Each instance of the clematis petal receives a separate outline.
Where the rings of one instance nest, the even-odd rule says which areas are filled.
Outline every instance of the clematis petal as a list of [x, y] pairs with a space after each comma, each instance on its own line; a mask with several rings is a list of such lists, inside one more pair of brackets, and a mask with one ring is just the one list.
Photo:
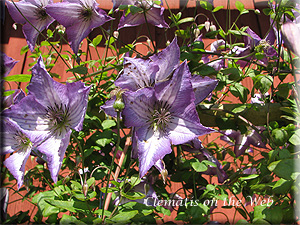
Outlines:
[[125, 14], [125, 12], [123, 12], [123, 15], [120, 20], [118, 26], [118, 30], [122, 28], [127, 27], [137, 26], [145, 23], [145, 19], [143, 14], [141, 13], [137, 13], [133, 14], [129, 13], [126, 17]]
[[91, 86], [85, 86], [83, 82], [79, 81], [77, 82], [71, 83], [67, 83], [66, 86], [67, 91], [67, 95], [70, 100], [68, 105], [70, 112], [72, 112], [69, 117], [70, 123], [70, 127], [76, 130], [76, 131], [80, 131], [82, 128], [86, 110], [87, 109], [88, 99], [89, 92], [91, 88]]
[[148, 127], [144, 126], [145, 127], [138, 128], [136, 132], [138, 140], [138, 147], [139, 147], [138, 151], [139, 165], [140, 173], [140, 177], [143, 177], [147, 172], [158, 160], [163, 159], [163, 157], [167, 154], [171, 153], [172, 151], [169, 138], [163, 133], [162, 133], [158, 131], [154, 131]]
[[18, 185], [18, 190], [23, 184], [25, 171], [25, 167], [28, 157], [30, 156], [31, 148], [29, 148], [25, 151], [22, 151], [16, 152], [4, 161], [4, 164], [17, 181]]
[[27, 88], [29, 91], [29, 93], [35, 96], [36, 100], [46, 108], [49, 106], [54, 106], [55, 103], [58, 104], [62, 103], [67, 104], [69, 103], [69, 98], [67, 98], [67, 86], [53, 80], [50, 76], [46, 70], [42, 57], [40, 56], [37, 61], [37, 63], [33, 66], [32, 71], [32, 77], [30, 82]]
[[1, 62], [1, 76], [3, 76], [3, 77], [8, 75], [18, 61], [16, 61], [12, 58], [6, 55], [4, 52], [0, 51], [0, 55], [1, 59], [0, 64]]
[[160, 101], [166, 103], [178, 112], [180, 111], [184, 111], [186, 106], [195, 101], [195, 96], [192, 88], [191, 79], [191, 74], [188, 68], [186, 61], [185, 61], [175, 70], [171, 80], [155, 84], [155, 90], [156, 98]]
[[146, 12], [146, 16], [147, 22], [159, 28], [169, 28], [168, 24], [165, 22], [163, 14], [164, 10], [164, 8], [162, 7], [158, 8], [156, 7], [152, 7], [151, 9]]
[[113, 107], [113, 105], [116, 100], [116, 96], [113, 97], [113, 98], [107, 101], [106, 101], [104, 105], [100, 106], [100, 110], [102, 110], [108, 115], [116, 118], [117, 117], [117, 113]]
[[13, 105], [9, 108], [3, 111], [3, 115], [10, 118], [13, 121], [19, 125], [22, 129], [30, 131], [40, 131], [38, 132], [46, 131], [46, 133], [49, 128], [49, 126], [48, 122], [43, 119], [46, 112], [44, 107], [36, 101], [35, 100], [34, 96], [30, 95], [22, 99], [19, 103], [20, 104]]
[[153, 88], [143, 88], [135, 92], [131, 92], [129, 91], [123, 94], [124, 101], [125, 103], [125, 107], [122, 113], [123, 119], [124, 117], [124, 122], [125, 126], [130, 127], [137, 127], [144, 126], [148, 124], [148, 121], [151, 115], [151, 110], [153, 107], [155, 101], [154, 90]]
[[75, 54], [79, 53], [78, 52], [79, 46], [81, 42], [94, 28], [102, 25], [113, 18], [109, 17], [105, 12], [99, 8], [97, 8], [98, 4], [93, 0], [73, 0], [60, 3], [52, 4], [46, 7], [47, 13], [57, 20], [61, 24], [66, 28], [66, 32], [72, 49]]
[[248, 147], [249, 147], [250, 143], [247, 136], [243, 135], [239, 135], [236, 140], [234, 150], [234, 154], [235, 152], [236, 157], [238, 157], [244, 153]]
[[156, 74], [155, 79], [155, 83], [166, 80], [178, 66], [180, 62], [180, 51], [179, 47], [177, 43], [177, 38], [175, 37], [169, 46], [168, 46], [160, 52], [151, 56], [150, 58], [152, 62], [156, 63], [159, 67], [159, 71]]
[[155, 81], [155, 75], [159, 69], [158, 65], [157, 65], [150, 60], [146, 60], [137, 58], [131, 58], [125, 57], [124, 60], [124, 68], [119, 78], [115, 81], [115, 85], [127, 90], [135, 91], [139, 89], [140, 88], [153, 86], [153, 85]]
[[51, 137], [47, 139], [39, 146], [37, 148], [41, 153], [46, 155], [46, 159], [49, 171], [50, 171], [51, 176], [52, 180], [56, 183], [58, 178], [58, 174], [60, 170], [64, 156], [70, 140], [71, 130], [65, 135], [60, 137]]
[[206, 127], [205, 127], [195, 120], [196, 115], [191, 116], [187, 117], [190, 113], [186, 113], [182, 118], [173, 116], [173, 117], [170, 122], [169, 122], [167, 131], [172, 144], [176, 145], [181, 144], [183, 144], [196, 138], [201, 135], [208, 134], [215, 131], [213, 129]]
[[121, 5], [134, 5], [135, 1], [136, 0], [112, 0], [113, 4], [113, 9], [115, 10]]
[[215, 79], [212, 79], [208, 77], [204, 77], [195, 75], [192, 77], [191, 83], [192, 81], [192, 87], [194, 91], [195, 95], [195, 103], [196, 105], [203, 101], [216, 87], [219, 81]]
[[282, 37], [284, 41], [284, 45], [288, 48], [298, 56], [300, 56], [300, 47], [298, 43], [299, 38], [300, 34], [300, 30], [299, 26], [292, 22], [288, 22], [283, 24], [281, 29], [282, 33]]

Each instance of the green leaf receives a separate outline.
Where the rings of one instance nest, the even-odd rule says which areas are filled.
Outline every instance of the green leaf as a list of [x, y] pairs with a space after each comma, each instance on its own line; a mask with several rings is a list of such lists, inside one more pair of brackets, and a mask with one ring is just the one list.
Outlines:
[[278, 146], [282, 146], [283, 145], [287, 142], [288, 136], [288, 135], [287, 131], [283, 129], [277, 128], [278, 129], [274, 129], [271, 134], [273, 138], [274, 143]]
[[66, 71], [79, 74], [83, 74], [83, 75], [88, 73], [88, 69], [84, 66], [79, 66], [75, 67]]
[[60, 221], [60, 224], [77, 224], [82, 225], [87, 224], [77, 219], [76, 217], [65, 214], [64, 213]]
[[241, 75], [240, 77], [240, 71], [236, 68], [227, 68], [223, 70], [222, 71], [224, 75], [230, 75], [228, 76], [229, 80], [235, 81], [239, 79], [240, 79]]
[[247, 105], [243, 104], [243, 105], [238, 106], [233, 109], [232, 110], [233, 113], [239, 113], [243, 112], [246, 108], [247, 110]]
[[267, 75], [259, 75], [254, 78], [255, 84], [254, 82], [254, 87], [260, 90], [262, 94], [264, 94], [269, 90], [272, 85], [273, 81], [273, 78], [271, 76]]
[[229, 86], [229, 90], [234, 96], [239, 98], [242, 103], [245, 103], [247, 101], [247, 97], [249, 93], [249, 90], [245, 87], [239, 83], [235, 83], [234, 85]]
[[110, 128], [114, 126], [116, 126], [116, 122], [113, 120], [104, 120], [102, 123], [103, 130], [109, 129]]
[[290, 142], [294, 145], [300, 145], [300, 129], [297, 129], [294, 133], [289, 139]]
[[23, 47], [22, 46], [20, 53], [20, 55], [22, 55], [28, 51], [29, 49], [28, 45], [27, 45]]
[[216, 12], [225, 7], [223, 6], [218, 6], [214, 8], [212, 12]]
[[114, 222], [121, 223], [129, 222], [130, 220], [131, 219], [139, 213], [139, 211], [137, 210], [123, 210], [125, 211], [121, 211], [116, 215], [110, 219], [110, 220]]
[[195, 171], [198, 172], [203, 172], [207, 170], [208, 168], [204, 163], [200, 162], [199, 161], [199, 160], [195, 158], [190, 160], [190, 164]]
[[236, 8], [241, 12], [239, 13], [243, 12], [245, 8], [244, 9], [244, 4], [239, 1], [236, 1], [235, 4]]
[[92, 43], [94, 47], [98, 46], [100, 43], [103, 37], [102, 35], [98, 35], [93, 39]]
[[139, 12], [142, 12], [143, 10], [143, 9], [132, 5], [130, 6], [128, 7], [130, 7], [130, 11], [133, 15]]
[[251, 174], [246, 176], [240, 177], [239, 176], [239, 180], [242, 181], [253, 179], [257, 178], [259, 175], [257, 174]]
[[31, 75], [29, 74], [16, 74], [18, 75], [13, 75], [4, 77], [2, 78], [6, 81], [19, 82], [29, 82], [31, 79]]
[[121, 192], [121, 196], [122, 196], [128, 199], [133, 200], [142, 199], [146, 197], [143, 193], [139, 192], [126, 192], [128, 193]]
[[288, 193], [290, 190], [293, 184], [293, 181], [290, 180], [286, 180], [282, 178], [278, 180], [275, 184], [272, 189], [273, 189], [274, 193], [277, 194]]
[[213, 9], [213, 5], [211, 4], [207, 1], [201, 0], [200, 2], [200, 6], [205, 9], [209, 11], [212, 11]]
[[269, 170], [275, 173], [278, 177], [283, 178], [287, 180], [290, 180], [294, 169], [294, 160], [292, 159], [284, 159], [282, 160], [276, 161], [271, 163], [268, 167]]
[[177, 22], [177, 26], [178, 25], [189, 22], [194, 22], [194, 18], [192, 17], [187, 17], [183, 19], [182, 19]]
[[47, 29], [47, 34], [48, 38], [54, 37], [53, 36], [53, 32], [49, 29]]

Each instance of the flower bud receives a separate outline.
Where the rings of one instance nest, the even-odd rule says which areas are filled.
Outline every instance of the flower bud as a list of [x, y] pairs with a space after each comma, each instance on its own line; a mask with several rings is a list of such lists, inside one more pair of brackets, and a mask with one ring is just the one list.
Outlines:
[[151, 44], [151, 41], [148, 37], [147, 42], [147, 43], [150, 47]]
[[208, 21], [207, 20], [204, 24], [206, 31], [208, 32], [210, 28], [210, 22]]
[[254, 14], [260, 14], [260, 10], [258, 9], [257, 8], [254, 12], [256, 13]]
[[215, 25], [212, 24], [210, 27], [210, 31], [216, 31], [217, 30]]
[[70, 181], [70, 178], [68, 174], [63, 180], [62, 183], [63, 185]]
[[166, 42], [166, 46], [169, 46], [170, 45], [170, 41], [169, 40]]
[[196, 39], [200, 34], [200, 30], [201, 29], [197, 28], [196, 29], [195, 28], [193, 32], [195, 37]]
[[83, 193], [86, 198], [89, 187], [87, 183], [85, 182], [87, 181], [85, 181], [82, 187]]
[[116, 40], [119, 36], [119, 32], [118, 31], [114, 31], [113, 35], [115, 39], [116, 37]]
[[164, 184], [166, 181], [166, 179], [168, 175], [168, 171], [166, 169], [162, 169], [164, 170], [161, 170], [161, 174], [163, 179]]
[[123, 99], [116, 99], [115, 103], [114, 101], [113, 107], [115, 110], [115, 111], [119, 112], [117, 111], [122, 111], [124, 109], [125, 105], [122, 100]]

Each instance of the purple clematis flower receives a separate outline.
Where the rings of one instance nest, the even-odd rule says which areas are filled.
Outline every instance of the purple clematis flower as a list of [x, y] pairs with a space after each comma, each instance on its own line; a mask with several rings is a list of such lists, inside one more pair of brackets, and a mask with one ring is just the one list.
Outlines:
[[208, 169], [205, 171], [200, 173], [210, 175], [217, 175], [219, 183], [223, 183], [228, 177], [228, 176], [223, 169], [221, 164], [214, 156], [210, 154], [208, 150], [204, 148], [201, 142], [198, 138], [196, 138], [182, 145], [182, 149], [189, 152], [194, 153], [198, 153], [198, 154], [194, 156], [200, 161], [207, 160], [215, 164], [216, 166], [214, 167], [210, 165], [208, 165]]
[[157, 27], [162, 28], [167, 28], [169, 27], [167, 23], [165, 22], [163, 14], [164, 10], [164, 8], [160, 5], [154, 4], [156, 3], [152, 0], [137, 0], [133, 1], [122, 1], [122, 3], [120, 3], [114, 4], [114, 9], [116, 6], [123, 5], [133, 5], [141, 9], [141, 11], [134, 13], [135, 14], [130, 13], [126, 16], [124, 11], [123, 15], [120, 20], [118, 27], [118, 29], [120, 29], [124, 27], [128, 27], [137, 26], [143, 24], [147, 22]]
[[[10, 1], [6, 1], [7, 6], [10, 14], [15, 22], [23, 24], [23, 28], [22, 29], [28, 45], [29, 49], [33, 52], [37, 38], [40, 32], [47, 28], [55, 20], [47, 14], [45, 8], [47, 5], [52, 3], [52, 0], [21, 0], [23, 1], [13, 3]], [[22, 16], [25, 15], [26, 19]]]
[[124, 124], [128, 127], [134, 127], [136, 136], [136, 140], [137, 154], [139, 159], [140, 171], [140, 176], [143, 177], [149, 169], [159, 161], [167, 154], [172, 153], [171, 145], [176, 145], [185, 143], [199, 136], [213, 132], [214, 130], [201, 125], [195, 106], [195, 97], [192, 86], [190, 72], [185, 61], [175, 70], [170, 80], [157, 83], [152, 87], [146, 88], [142, 88], [134, 92], [130, 91], [124, 93], [125, 106], [123, 113]]
[[106, 22], [113, 19], [109, 16], [101, 9], [97, 7], [98, 3], [94, 0], [69, 0], [66, 1], [49, 5], [46, 8], [46, 12], [58, 21], [62, 25], [66, 28], [66, 32], [72, 49], [75, 54], [79, 53], [78, 52], [80, 43], [93, 29], [102, 25]]
[[24, 179], [25, 169], [25, 165], [30, 154], [32, 150], [36, 139], [31, 133], [21, 128], [16, 124], [10, 121], [7, 117], [0, 121], [3, 128], [1, 131], [1, 137], [4, 140], [2, 148], [1, 154], [5, 155], [15, 152], [5, 160], [4, 164], [14, 177], [17, 181], [18, 189], [23, 185]]
[[[243, 154], [250, 145], [252, 145], [259, 148], [264, 148], [267, 146], [266, 145], [262, 138], [262, 134], [258, 133], [254, 129], [249, 129], [245, 134], [241, 134], [241, 132], [230, 129], [225, 131], [221, 131], [219, 132], [225, 135], [225, 137], [223, 136], [222, 135], [221, 140], [228, 142], [232, 141], [228, 139], [232, 139], [235, 141], [234, 148], [234, 152], [236, 156], [237, 157]], [[261, 131], [265, 128], [261, 127], [257, 128]]]
[[[265, 39], [261, 39], [254, 31], [249, 28], [247, 28], [246, 33], [250, 36], [244, 36], [244, 39], [245, 47], [241, 47], [235, 46], [232, 50], [235, 54], [235, 56], [239, 57], [243, 57], [248, 55], [252, 53], [256, 47], [261, 47], [263, 50], [266, 57], [257, 61], [263, 65], [267, 65], [268, 61], [267, 57], [272, 57], [277, 56], [277, 52], [276, 51], [271, 45], [273, 45], [275, 41], [275, 34], [273, 29], [272, 28]], [[243, 67], [247, 66], [247, 61], [242, 60], [238, 60], [238, 63]], [[251, 60], [252, 56], [251, 56], [244, 58], [247, 60]]]
[[[127, 89], [131, 91], [135, 91], [141, 88], [148, 87], [153, 87], [157, 83], [164, 81], [170, 78], [173, 72], [180, 64], [180, 51], [176, 37], [170, 44], [170, 45], [160, 52], [152, 56], [148, 59], [134, 58], [124, 57], [124, 68], [118, 79], [115, 81], [115, 85], [120, 87], [123, 89]], [[212, 79], [207, 77], [203, 77], [194, 75], [191, 79], [196, 98], [195, 103], [197, 104], [204, 100], [215, 88], [218, 83], [218, 80]]]
[[12, 58], [8, 56], [4, 53], [0, 51], [1, 59], [1, 76], [7, 76], [13, 68], [17, 62], [18, 62], [20, 61], [16, 61]]
[[39, 142], [35, 141], [37, 149], [39, 152], [46, 155], [48, 167], [54, 182], [56, 182], [65, 152], [68, 145], [71, 133], [71, 129], [78, 131], [82, 129], [83, 122], [87, 106], [88, 98], [90, 87], [87, 87], [81, 82], [68, 83], [64, 85], [53, 80], [46, 70], [41, 56], [39, 58], [36, 64], [32, 69], [32, 78], [27, 88], [30, 93], [17, 104], [12, 106], [3, 112], [4, 116], [8, 117], [16, 123], [23, 129], [29, 132], [34, 138], [39, 140]]

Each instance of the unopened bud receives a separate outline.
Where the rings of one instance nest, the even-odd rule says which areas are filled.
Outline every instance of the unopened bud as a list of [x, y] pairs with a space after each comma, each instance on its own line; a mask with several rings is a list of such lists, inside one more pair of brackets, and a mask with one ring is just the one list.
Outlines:
[[82, 187], [83, 193], [86, 198], [87, 194], [89, 187], [87, 183], [86, 184], [86, 180]]
[[216, 31], [217, 30], [215, 25], [211, 25], [210, 27], [210, 31]]
[[67, 183], [70, 179], [69, 175], [68, 175], [63, 179], [62, 183], [63, 185]]
[[17, 24], [15, 22], [12, 26], [13, 29], [16, 30], [17, 30]]
[[165, 184], [167, 176], [168, 176], [168, 171], [166, 169], [162, 169], [164, 170], [161, 170], [161, 174], [163, 179], [164, 184]]
[[210, 22], [208, 21], [207, 20], [204, 24], [206, 31], [208, 32], [210, 28]]
[[254, 14], [260, 14], [260, 10], [258, 9], [257, 8], [254, 12], [256, 13]]
[[116, 99], [115, 103], [114, 101], [113, 107], [115, 110], [115, 111], [119, 112], [117, 111], [122, 111], [124, 109], [125, 105], [122, 100], [123, 99]]
[[116, 40], [119, 36], [119, 32], [118, 31], [114, 31], [113, 35], [115, 39], [116, 37]]
[[150, 47], [151, 44], [151, 41], [148, 37], [147, 42], [147, 43]]
[[200, 34], [200, 30], [201, 29], [197, 28], [196, 29], [195, 28], [193, 32], [195, 37], [197, 38]]
[[166, 42], [166, 46], [169, 46], [170, 45], [170, 41], [169, 40]]

